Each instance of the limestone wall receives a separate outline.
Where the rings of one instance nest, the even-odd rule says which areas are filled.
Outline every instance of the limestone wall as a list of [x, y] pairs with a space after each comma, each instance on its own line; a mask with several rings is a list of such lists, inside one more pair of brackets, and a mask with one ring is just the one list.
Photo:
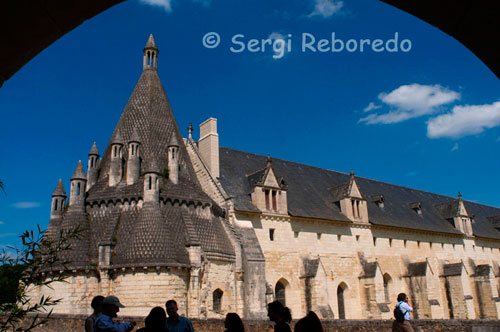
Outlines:
[[[339, 288], [343, 288], [344, 310], [347, 318], [363, 319], [368, 317], [379, 318], [391, 318], [398, 293], [403, 292], [415, 297], [412, 301], [418, 310], [415, 316], [423, 318], [449, 318], [449, 303], [445, 289], [445, 279], [442, 268], [444, 264], [462, 263], [464, 268], [461, 276], [448, 278], [452, 290], [451, 295], [455, 318], [497, 317], [497, 305], [494, 299], [498, 297], [498, 277], [493, 275], [478, 284], [474, 274], [475, 265], [486, 264], [495, 267], [500, 259], [499, 242], [426, 232], [420, 232], [358, 224], [345, 224], [268, 214], [263, 215], [236, 213], [235, 218], [239, 221], [252, 224], [265, 258], [265, 278], [268, 285], [273, 291], [278, 281], [285, 285], [286, 303], [290, 308], [294, 318], [304, 315], [307, 309], [307, 296], [312, 296], [312, 307], [318, 307], [318, 300], [328, 304], [335, 318], [339, 317]], [[312, 292], [308, 289], [300, 271], [305, 259], [320, 259], [322, 267], [312, 282]], [[426, 274], [418, 277], [408, 277], [408, 264], [417, 262], [428, 262]], [[377, 262], [380, 269], [370, 282], [359, 277], [364, 273], [363, 264]], [[315, 294], [314, 289], [323, 289], [323, 295]], [[384, 288], [384, 277], [391, 281]], [[389, 302], [385, 300], [389, 292]], [[480, 294], [492, 294], [485, 297]]]

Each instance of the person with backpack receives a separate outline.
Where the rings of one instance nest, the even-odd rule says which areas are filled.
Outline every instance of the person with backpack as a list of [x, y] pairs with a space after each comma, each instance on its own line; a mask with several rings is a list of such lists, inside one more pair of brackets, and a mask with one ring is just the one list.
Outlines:
[[392, 332], [414, 332], [413, 328], [410, 323], [410, 312], [414, 312], [412, 308], [407, 301], [409, 301], [408, 296], [404, 293], [400, 293], [397, 298], [398, 303], [395, 308], [394, 313], [395, 320], [392, 327]]

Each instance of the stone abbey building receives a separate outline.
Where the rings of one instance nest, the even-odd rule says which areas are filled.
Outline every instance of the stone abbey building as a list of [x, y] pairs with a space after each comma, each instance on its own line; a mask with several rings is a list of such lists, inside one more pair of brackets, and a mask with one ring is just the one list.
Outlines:
[[153, 306], [163, 305], [167, 299], [176, 298], [182, 314], [195, 318], [221, 318], [226, 312], [236, 312], [246, 318], [265, 318], [266, 303], [278, 299], [290, 307], [295, 319], [314, 309], [322, 318], [337, 319], [391, 318], [397, 294], [402, 291], [409, 294], [417, 318], [497, 318], [500, 314], [500, 209], [464, 200], [461, 196], [449, 197], [360, 177], [260, 155], [219, 147], [216, 119], [210, 118], [200, 125], [200, 139], [193, 140], [191, 125], [188, 138], [182, 138], [157, 72], [158, 50], [151, 35], [144, 49], [143, 72], [101, 157], [95, 143], [89, 154], [87, 169], [79, 162], [71, 179], [68, 201], [61, 179], [52, 196], [51, 215], [46, 237], [57, 237], [61, 230], [79, 226], [85, 231], [64, 257], [69, 261], [68, 282], [53, 284], [54, 289], [42, 288], [33, 292], [64, 298], [55, 309], [56, 313], [89, 314], [91, 298], [96, 295], [117, 295], [126, 306], [121, 314], [146, 316]]

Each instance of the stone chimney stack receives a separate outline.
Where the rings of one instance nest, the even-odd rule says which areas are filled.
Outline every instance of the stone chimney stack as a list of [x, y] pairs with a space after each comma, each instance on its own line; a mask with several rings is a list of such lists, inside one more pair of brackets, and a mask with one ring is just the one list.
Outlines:
[[97, 182], [99, 167], [99, 152], [97, 146], [95, 141], [89, 153], [88, 168], [88, 173], [87, 180], [88, 178], [87, 186], [87, 190], [88, 190]]
[[158, 166], [155, 160], [150, 160], [152, 161], [147, 162], [144, 171], [144, 203], [150, 202], [157, 203], [159, 202], [159, 179], [160, 171]]
[[200, 138], [198, 143], [199, 151], [201, 155], [208, 167], [213, 176], [217, 178], [220, 176], [219, 169], [219, 138], [217, 132], [217, 119], [213, 118], [210, 118], [204, 122], [200, 126]]
[[173, 132], [168, 147], [168, 173], [169, 179], [173, 184], [178, 184], [179, 176], [179, 146], [178, 141], [176, 137], [175, 132]]
[[58, 183], [52, 195], [52, 200], [51, 213], [50, 220], [62, 217], [65, 201], [67, 196], [64, 187], [63, 183], [61, 179], [59, 179]]
[[140, 140], [138, 134], [135, 129], [131, 138], [128, 143], [128, 151], [127, 170], [126, 181], [128, 185], [135, 183], [139, 179], [140, 173]]
[[111, 156], [109, 174], [109, 186], [114, 186], [118, 184], [122, 179], [123, 165], [123, 142], [119, 132], [117, 131], [113, 137], [111, 141]]
[[84, 208], [86, 187], [87, 178], [82, 164], [80, 160], [71, 178], [71, 186], [69, 202], [69, 208]]

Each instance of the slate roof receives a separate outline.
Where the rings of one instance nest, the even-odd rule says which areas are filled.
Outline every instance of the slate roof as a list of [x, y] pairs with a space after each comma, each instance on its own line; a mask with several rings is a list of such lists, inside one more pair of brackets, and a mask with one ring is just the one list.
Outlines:
[[346, 182], [341, 184], [337, 185], [332, 188], [331, 189], [331, 198], [333, 202], [336, 202], [348, 197], [349, 193], [350, 183]]
[[[156, 70], [145, 69], [142, 73], [128, 101], [112, 136], [111, 143], [118, 132], [123, 142], [139, 139], [141, 144], [140, 154], [141, 160], [146, 161], [155, 158], [160, 171], [168, 167], [168, 143], [174, 134], [178, 142], [182, 142], [182, 138], [166, 95]], [[179, 182], [183, 183], [183, 179], [197, 183], [196, 177], [184, 144], [179, 145], [179, 162], [183, 166], [179, 174]], [[99, 181], [107, 181], [110, 159], [111, 145], [108, 144], [100, 165]], [[123, 148], [123, 155], [128, 156], [128, 147], [126, 144]], [[141, 173], [144, 173], [144, 161], [141, 165]], [[126, 174], [127, 166], [125, 162], [123, 173]]]
[[[447, 221], [439, 208], [439, 204], [449, 204], [457, 199], [454, 198], [356, 176], [355, 180], [363, 196], [367, 198], [368, 211], [370, 223], [377, 225], [400, 227], [411, 229], [456, 234], [462, 234]], [[287, 184], [288, 213], [292, 216], [350, 222], [340, 211], [339, 207], [333, 202], [337, 199], [331, 189], [337, 187], [340, 191], [344, 190], [343, 186], [349, 181], [349, 174], [324, 169], [274, 158], [272, 166], [276, 176], [283, 177]], [[246, 176], [262, 169], [266, 164], [266, 156], [244, 152], [222, 147], [219, 152], [220, 160], [220, 181], [225, 191], [233, 198], [236, 210], [261, 213], [252, 203], [250, 194], [253, 190], [251, 183]], [[474, 235], [489, 238], [500, 239], [500, 232], [496, 230], [486, 217], [500, 216], [500, 208], [483, 205], [468, 201], [464, 201], [467, 211], [474, 216], [472, 224]], [[421, 214], [416, 213], [409, 205], [418, 201], [421, 205]], [[380, 208], [375, 201], [383, 194], [384, 207]]]
[[[100, 163], [98, 180], [86, 193], [85, 210], [66, 209], [62, 219], [58, 218], [51, 220], [48, 230], [51, 236], [57, 236], [60, 229], [81, 225], [85, 231], [82, 238], [71, 244], [72, 248], [65, 257], [70, 263], [68, 268], [96, 268], [99, 260], [98, 253], [98, 245], [110, 245], [113, 249], [109, 268], [127, 267], [164, 266], [189, 266], [189, 257], [186, 247], [192, 245], [200, 246], [206, 257], [216, 256], [221, 259], [234, 260], [235, 252], [224, 227], [231, 227], [221, 217], [224, 211], [201, 189], [184, 144], [179, 145], [179, 184], [174, 184], [160, 176], [160, 201], [153, 203], [145, 203], [139, 208], [135, 203], [125, 208], [113, 203], [139, 202], [143, 196], [145, 171], [153, 171], [161, 174], [168, 165], [168, 142], [182, 142], [182, 138], [162, 85], [156, 70], [145, 69], [135, 87], [112, 135]], [[130, 185], [126, 183], [127, 162], [123, 161], [122, 180], [114, 186], [108, 186], [111, 152], [111, 143], [123, 143], [132, 141], [141, 143], [140, 155], [141, 167], [138, 181]], [[80, 161], [72, 178], [87, 179], [82, 165]], [[202, 217], [194, 206], [201, 206], [210, 209], [210, 213], [204, 213]], [[128, 143], [123, 146], [123, 159], [128, 157]], [[155, 47], [154, 40], [151, 36], [146, 47]]]

